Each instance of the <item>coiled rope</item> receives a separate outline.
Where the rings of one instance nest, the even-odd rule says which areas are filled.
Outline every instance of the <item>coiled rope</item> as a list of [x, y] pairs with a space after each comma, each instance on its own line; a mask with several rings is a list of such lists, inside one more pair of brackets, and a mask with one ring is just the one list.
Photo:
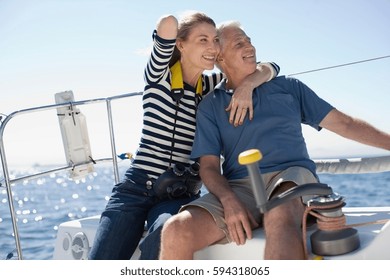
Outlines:
[[309, 255], [307, 247], [307, 240], [306, 242], [307, 234], [307, 218], [309, 214], [317, 218], [316, 223], [317, 221], [317, 226], [319, 230], [329, 231], [340, 230], [355, 227], [376, 224], [383, 224], [387, 223], [390, 219], [386, 219], [378, 220], [362, 223], [349, 224], [348, 226], [346, 223], [346, 218], [343, 212], [340, 216], [332, 217], [325, 216], [317, 212], [316, 210], [327, 210], [340, 208], [344, 205], [344, 201], [339, 201], [329, 205], [317, 205], [307, 206], [305, 210], [303, 215], [302, 230], [302, 235], [305, 257], [305, 259], [309, 259]]

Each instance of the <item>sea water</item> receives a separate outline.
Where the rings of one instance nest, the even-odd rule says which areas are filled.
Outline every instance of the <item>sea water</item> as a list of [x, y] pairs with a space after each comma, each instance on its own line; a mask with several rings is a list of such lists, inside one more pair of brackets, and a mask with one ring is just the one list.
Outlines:
[[[103, 210], [108, 200], [114, 184], [114, 176], [111, 165], [104, 166], [95, 167], [95, 172], [90, 174], [83, 180], [76, 182], [69, 179], [66, 172], [62, 172], [41, 178], [19, 182], [12, 186], [13, 204], [17, 214], [17, 221], [22, 249], [23, 259], [32, 260], [44, 260], [53, 258], [54, 245], [58, 227], [61, 223], [72, 220], [100, 214]], [[334, 191], [345, 197], [346, 206], [352, 207], [359, 206], [390, 206], [390, 172], [385, 173], [363, 174], [345, 174], [341, 175], [319, 174], [321, 182], [325, 183], [332, 187]], [[17, 258], [15, 243], [7, 193], [3, 184], [0, 188], [0, 260]], [[43, 167], [33, 167], [26, 169], [10, 170], [11, 178], [18, 178], [39, 171]], [[127, 167], [126, 163], [119, 167], [120, 177], [124, 174]]]

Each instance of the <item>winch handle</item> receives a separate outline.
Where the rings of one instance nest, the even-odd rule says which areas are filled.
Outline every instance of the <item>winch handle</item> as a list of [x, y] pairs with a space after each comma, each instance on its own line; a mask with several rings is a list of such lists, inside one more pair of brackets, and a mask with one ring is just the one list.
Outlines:
[[266, 191], [266, 187], [264, 182], [262, 178], [258, 163], [262, 158], [261, 152], [257, 149], [250, 149], [239, 154], [238, 160], [241, 165], [246, 165], [249, 173], [252, 188], [257, 205], [261, 213], [264, 213], [288, 200], [306, 195], [317, 195], [325, 196], [333, 194], [332, 188], [325, 184], [319, 183], [310, 183], [294, 187], [284, 192], [273, 198], [268, 201]]
[[250, 149], [239, 154], [238, 160], [241, 165], [246, 165], [248, 170], [249, 175], [251, 182], [252, 188], [257, 205], [261, 213], [267, 212], [267, 201], [268, 201], [266, 193], [266, 189], [265, 184], [262, 178], [258, 163], [262, 158], [261, 152], [257, 149]]

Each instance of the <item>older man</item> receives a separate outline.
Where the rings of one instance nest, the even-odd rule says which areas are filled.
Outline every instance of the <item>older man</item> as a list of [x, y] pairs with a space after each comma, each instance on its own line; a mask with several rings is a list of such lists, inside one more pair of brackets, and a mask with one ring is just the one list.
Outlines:
[[[237, 85], [256, 69], [256, 51], [249, 38], [236, 21], [219, 26], [221, 51], [218, 61], [219, 66], [228, 78], [216, 88], [214, 93], [205, 98], [199, 108], [197, 118], [197, 131], [192, 153], [192, 158], [200, 158], [200, 174], [209, 193], [182, 208], [180, 213], [169, 220], [164, 227], [162, 236], [161, 259], [192, 259], [194, 252], [214, 243], [234, 242], [240, 245], [252, 237], [252, 229], [262, 224], [266, 235], [265, 259], [305, 259], [301, 228], [303, 214], [305, 207], [304, 198], [293, 199], [268, 211], [262, 216], [257, 209], [246, 167], [238, 164], [238, 155], [243, 151], [254, 148], [261, 150], [264, 158], [259, 164], [266, 187], [266, 192], [269, 198], [298, 185], [318, 182], [314, 163], [309, 157], [301, 129], [301, 124], [307, 124], [318, 130], [325, 128], [347, 138], [369, 145], [390, 150], [390, 135], [377, 129], [363, 121], [344, 114], [316, 95], [313, 91], [300, 81], [292, 78], [278, 77], [256, 88], [253, 96], [254, 120], [246, 120], [242, 126], [236, 127], [229, 124], [228, 114], [225, 110]], [[223, 176], [220, 170], [221, 156], [223, 157]]]

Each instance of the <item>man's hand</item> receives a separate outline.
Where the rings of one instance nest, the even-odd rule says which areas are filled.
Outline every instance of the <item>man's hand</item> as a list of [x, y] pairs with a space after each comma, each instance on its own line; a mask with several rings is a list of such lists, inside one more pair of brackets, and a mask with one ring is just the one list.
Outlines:
[[225, 218], [230, 237], [237, 245], [242, 245], [246, 243], [246, 239], [252, 239], [252, 229], [259, 226], [259, 225], [255, 220], [252, 214], [248, 210], [236, 196], [232, 196], [222, 202], [224, 208]]

